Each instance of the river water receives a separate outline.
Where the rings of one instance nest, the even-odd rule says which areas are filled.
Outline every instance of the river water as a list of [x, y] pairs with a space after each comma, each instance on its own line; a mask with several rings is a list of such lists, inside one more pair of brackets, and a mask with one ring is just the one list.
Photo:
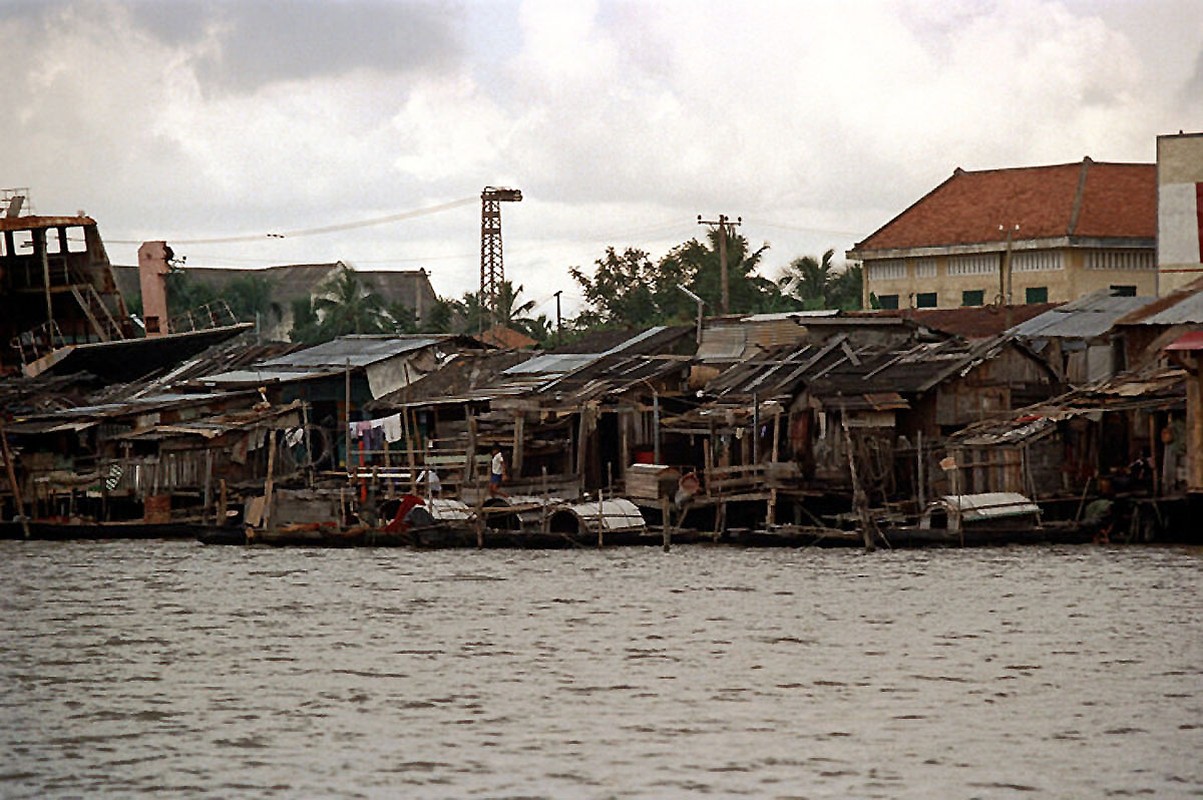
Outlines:
[[256, 549], [174, 542], [0, 543], [0, 797], [317, 797], [662, 798], [689, 796], [791, 798], [1197, 797], [1203, 794], [1203, 549], [1096, 546], [879, 552], [694, 547], [559, 551], [456, 551]]

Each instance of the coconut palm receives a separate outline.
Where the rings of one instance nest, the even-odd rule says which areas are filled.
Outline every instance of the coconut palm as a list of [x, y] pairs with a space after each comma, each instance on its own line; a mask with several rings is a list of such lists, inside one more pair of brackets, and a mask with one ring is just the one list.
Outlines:
[[323, 336], [332, 337], [349, 334], [367, 334], [387, 332], [390, 328], [390, 321], [387, 311], [387, 304], [378, 292], [363, 280], [351, 266], [343, 265], [326, 284], [324, 293], [314, 299], [314, 309], [321, 317], [321, 328]]

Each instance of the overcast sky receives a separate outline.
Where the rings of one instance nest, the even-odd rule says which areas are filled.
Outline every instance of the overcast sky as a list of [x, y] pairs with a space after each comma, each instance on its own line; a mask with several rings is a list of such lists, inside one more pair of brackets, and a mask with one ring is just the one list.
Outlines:
[[[562, 289], [568, 314], [580, 295], [566, 268], [592, 265], [608, 245], [641, 247], [656, 256], [702, 232], [696, 215], [742, 217], [741, 231], [754, 245], [771, 244], [762, 272], [774, 279], [791, 259], [835, 247], [838, 256], [960, 168], [981, 169], [1097, 160], [1152, 163], [1157, 134], [1203, 130], [1203, 0], [820, 2], [481, 0], [450, 2], [215, 0], [0, 0], [1, 84], [0, 187], [29, 187], [37, 214], [71, 214], [81, 209], [97, 219], [114, 263], [133, 264], [139, 241], [166, 238], [190, 265], [248, 267], [343, 260], [365, 269], [428, 269], [437, 293], [456, 297], [479, 287], [480, 191], [486, 185], [518, 187], [525, 200], [502, 206], [506, 276], [554, 317], [553, 291]], [[320, 235], [266, 236], [384, 217], [402, 219]]]

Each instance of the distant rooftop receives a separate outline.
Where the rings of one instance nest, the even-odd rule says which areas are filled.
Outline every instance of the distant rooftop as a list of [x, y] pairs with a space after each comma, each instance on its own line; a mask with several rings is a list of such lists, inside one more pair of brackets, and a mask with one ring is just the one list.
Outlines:
[[1002, 242], [1001, 225], [1019, 224], [1016, 240], [1057, 239], [1066, 237], [1146, 240], [1151, 247], [1157, 233], [1157, 165], [1096, 162], [1087, 157], [1081, 163], [975, 171], [956, 169], [952, 176], [857, 245], [851, 253]]

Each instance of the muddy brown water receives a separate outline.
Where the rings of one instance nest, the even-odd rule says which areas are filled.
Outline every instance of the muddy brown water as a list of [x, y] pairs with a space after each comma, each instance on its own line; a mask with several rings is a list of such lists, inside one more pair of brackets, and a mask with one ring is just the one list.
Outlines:
[[208, 548], [184, 542], [0, 543], [0, 797], [481, 797], [616, 798], [715, 797], [816, 798], [1193, 797], [1203, 793], [1203, 549], [1077, 546], [880, 552], [692, 547], [532, 552]]

